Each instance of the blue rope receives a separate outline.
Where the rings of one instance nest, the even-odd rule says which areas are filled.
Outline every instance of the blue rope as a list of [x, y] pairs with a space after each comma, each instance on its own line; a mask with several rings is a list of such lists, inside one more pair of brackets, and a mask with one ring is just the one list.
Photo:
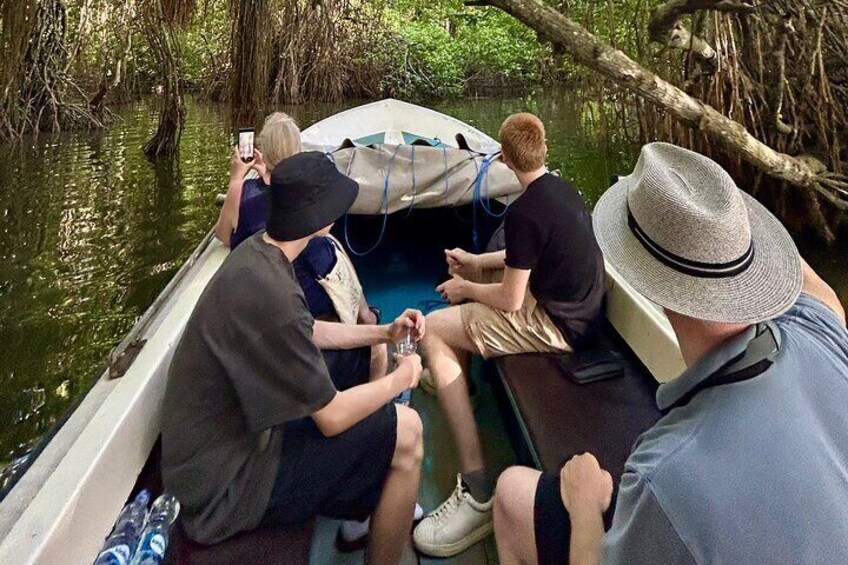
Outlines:
[[[472, 240], [475, 251], [479, 252], [480, 248], [479, 243], [479, 234], [477, 222], [477, 209], [478, 203], [488, 216], [499, 219], [506, 215], [507, 207], [502, 213], [497, 213], [492, 210], [489, 205], [488, 175], [489, 167], [493, 160], [500, 154], [497, 152], [485, 156], [482, 161], [482, 166], [478, 166], [476, 159], [473, 159], [477, 172], [473, 191], [472, 204]], [[485, 198], [483, 194], [483, 186], [485, 182]]]
[[447, 202], [449, 187], [448, 174], [447, 147], [443, 146], [444, 172], [444, 181], [445, 187], [443, 192], [444, 200], [443, 206], [447, 208]]
[[[475, 189], [475, 196], [480, 202], [481, 206], [487, 214], [495, 218], [500, 218], [505, 215], [506, 209], [500, 213], [493, 212], [488, 203], [490, 199], [489, 194], [488, 171], [490, 165], [499, 154], [498, 152], [487, 155], [483, 160], [483, 164], [478, 176]], [[485, 183], [485, 198], [484, 195], [483, 186]]]
[[415, 145], [411, 145], [411, 164], [410, 164], [412, 172], [412, 197], [408, 211], [404, 218], [408, 218], [412, 212], [415, 205], [416, 193], [416, 187], [415, 164]]
[[398, 144], [387, 165], [386, 175], [384, 180], [383, 199], [383, 219], [380, 233], [376, 241], [371, 247], [364, 251], [359, 251], [355, 250], [351, 243], [349, 235], [348, 212], [344, 217], [344, 232], [345, 242], [349, 250], [356, 256], [362, 257], [372, 252], [381, 244], [386, 232], [388, 213], [388, 203], [389, 181], [391, 170], [396, 156], [401, 146]]

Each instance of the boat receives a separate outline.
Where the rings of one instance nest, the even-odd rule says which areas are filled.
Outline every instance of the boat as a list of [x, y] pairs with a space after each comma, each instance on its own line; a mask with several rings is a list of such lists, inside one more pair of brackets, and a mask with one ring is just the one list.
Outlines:
[[[150, 461], [159, 433], [160, 410], [169, 364], [175, 347], [198, 298], [229, 252], [210, 231], [113, 353], [111, 370], [106, 370], [0, 504], [0, 563], [91, 563], [122, 506], [137, 486], [139, 475]], [[395, 154], [394, 173], [386, 166], [375, 170], [376, 180], [358, 179], [377, 188], [379, 208], [359, 208], [360, 212], [382, 216], [382, 238], [390, 214], [404, 208], [458, 206], [472, 207], [472, 212], [497, 216], [495, 201], [505, 202], [517, 194], [512, 177], [497, 157], [497, 142], [472, 126], [433, 110], [389, 99], [353, 108], [320, 121], [301, 132], [305, 148], [326, 152], [342, 170], [349, 169], [351, 156], [371, 153], [385, 159], [387, 155]], [[679, 375], [684, 365], [672, 329], [660, 310], [637, 293], [607, 264], [609, 285], [607, 316], [613, 328], [658, 383]], [[439, 166], [438, 160], [421, 158], [421, 151], [430, 151], [431, 155], [463, 154], [466, 164], [459, 168], [465, 171], [473, 164], [477, 171], [470, 179], [466, 172], [451, 174], [452, 167]], [[446, 201], [433, 187], [441, 183], [455, 183], [457, 198]], [[398, 160], [398, 155], [412, 155], [419, 151], [418, 178], [407, 169], [412, 160]], [[363, 206], [372, 200], [374, 191], [366, 191]], [[498, 189], [486, 193], [486, 181]], [[426, 177], [429, 188], [415, 182]], [[527, 441], [527, 425], [519, 423]], [[517, 399], [507, 394], [514, 407]], [[385, 187], [392, 181], [391, 192]]]

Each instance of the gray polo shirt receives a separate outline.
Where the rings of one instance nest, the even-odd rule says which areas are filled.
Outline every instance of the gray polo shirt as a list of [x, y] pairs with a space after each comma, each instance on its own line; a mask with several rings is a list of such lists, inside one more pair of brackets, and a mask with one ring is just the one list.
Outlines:
[[[743, 382], [711, 388], [699, 393], [685, 406], [675, 408], [639, 438], [625, 466], [611, 530], [604, 537], [603, 563], [848, 563], [848, 331], [836, 315], [820, 302], [803, 293], [792, 309], [772, 322], [779, 331], [780, 351], [773, 365], [759, 376]], [[751, 329], [699, 361], [676, 380], [660, 387], [656, 396], [661, 409], [666, 409], [711, 373], [744, 350], [755, 330]]]

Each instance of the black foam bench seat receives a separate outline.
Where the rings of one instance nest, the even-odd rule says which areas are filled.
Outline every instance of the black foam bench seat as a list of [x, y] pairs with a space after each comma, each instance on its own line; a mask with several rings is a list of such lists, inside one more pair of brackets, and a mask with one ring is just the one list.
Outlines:
[[308, 565], [309, 561], [314, 527], [314, 520], [302, 524], [291, 526], [262, 528], [237, 535], [219, 544], [207, 546], [194, 543], [185, 536], [179, 528], [168, 550], [167, 565], [240, 565], [253, 564], [282, 565]]
[[556, 471], [562, 463], [575, 454], [590, 452], [597, 457], [602, 467], [609, 471], [617, 482], [624, 468], [624, 464], [637, 437], [656, 422], [661, 415], [655, 404], [656, 382], [609, 326], [604, 331], [603, 346], [618, 350], [626, 360], [625, 376], [586, 384], [578, 384], [572, 381], [559, 366], [556, 355], [526, 354], [503, 357], [495, 361], [505, 398], [501, 403], [508, 428], [512, 428], [512, 438], [522, 463], [534, 466], [544, 471]]
[[[266, 527], [242, 533], [215, 545], [203, 545], [195, 543], [186, 536], [178, 518], [169, 536], [169, 542], [164, 565], [245, 565], [252, 564], [275, 565], [309, 565], [310, 555], [315, 524], [314, 520], [292, 526]], [[163, 489], [160, 467], [161, 447], [161, 440], [157, 440], [129, 498], [131, 500], [137, 492], [144, 488], [150, 489], [153, 498], [162, 493]]]

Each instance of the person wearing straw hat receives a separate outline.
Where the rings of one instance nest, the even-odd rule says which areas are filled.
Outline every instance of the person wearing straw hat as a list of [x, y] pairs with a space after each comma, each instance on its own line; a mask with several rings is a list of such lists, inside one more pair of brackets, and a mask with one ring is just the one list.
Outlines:
[[848, 563], [848, 339], [844, 310], [833, 290], [803, 261], [787, 231], [761, 204], [737, 188], [727, 172], [707, 157], [667, 143], [650, 143], [643, 148], [633, 173], [609, 189], [594, 207], [594, 228], [605, 257], [631, 286], [664, 309], [677, 337], [688, 370], [657, 390], [657, 404], [665, 415], [636, 441], [614, 497], [612, 476], [588, 453], [573, 457], [558, 473], [547, 475], [521, 467], [510, 468], [500, 476], [495, 497], [495, 531], [502, 563], [625, 563]]
[[[345, 387], [335, 385], [313, 337], [313, 320], [291, 265], [312, 238], [328, 234], [332, 224], [350, 208], [358, 193], [358, 184], [338, 171], [322, 152], [303, 152], [278, 163], [271, 176], [267, 229], [252, 236], [228, 255], [199, 298], [171, 362], [162, 410], [162, 476], [165, 487], [182, 502], [181, 522], [190, 538], [208, 545], [261, 525], [299, 523], [320, 515], [349, 520], [363, 520], [371, 514], [368, 563], [398, 563], [408, 542], [417, 494], [423, 450], [421, 420], [414, 410], [391, 402], [400, 392], [416, 386], [422, 369], [418, 355], [400, 357], [395, 370], [379, 380]], [[425, 320], [420, 311], [407, 310], [390, 325], [346, 326], [336, 334], [338, 348], [396, 342], [411, 333], [417, 340], [425, 334]]]

